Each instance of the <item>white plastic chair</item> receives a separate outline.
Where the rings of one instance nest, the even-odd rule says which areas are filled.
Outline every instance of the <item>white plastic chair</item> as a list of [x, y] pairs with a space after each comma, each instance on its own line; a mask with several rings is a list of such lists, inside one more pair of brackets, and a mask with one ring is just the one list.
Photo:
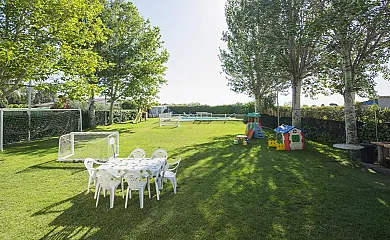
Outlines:
[[161, 173], [164, 167], [163, 165], [162, 168], [161, 168], [157, 171], [156, 175], [149, 175], [147, 178], [148, 192], [149, 198], [151, 198], [150, 181], [152, 179], [156, 180], [155, 181], [155, 185], [157, 200], [159, 200], [160, 192], [161, 180]]
[[168, 158], [168, 154], [167, 151], [161, 148], [157, 149], [152, 155], [152, 158]]
[[146, 155], [145, 151], [143, 151], [145, 150], [141, 148], [137, 148], [135, 149], [129, 154], [128, 158], [144, 158]]
[[123, 177], [126, 181], [128, 184], [125, 203], [125, 208], [127, 208], [129, 196], [131, 199], [131, 190], [135, 190], [139, 191], [140, 205], [141, 210], [143, 208], [144, 190], [147, 183], [147, 181], [141, 179], [145, 178], [139, 173], [137, 172], [126, 172], [123, 176]]
[[168, 163], [168, 169], [165, 170], [161, 172], [162, 181], [161, 182], [161, 188], [163, 187], [163, 183], [162, 183], [164, 180], [168, 180], [172, 182], [173, 190], [174, 190], [174, 194], [176, 194], [177, 181], [176, 177], [179, 165], [180, 165], [181, 159], [181, 157], [179, 160], [173, 163]]
[[[97, 191], [95, 192], [96, 204], [96, 208], [98, 205], [99, 198], [100, 194], [100, 191], [103, 190], [103, 193], [105, 197], [105, 193], [108, 189], [110, 192], [110, 208], [113, 208], [114, 204], [114, 200], [115, 192], [121, 181], [122, 180], [115, 177], [106, 171], [104, 170], [98, 170], [95, 175], [96, 175], [97, 181]], [[122, 194], [123, 196], [123, 191]]]
[[87, 170], [89, 175], [89, 179], [88, 184], [87, 193], [89, 193], [90, 187], [91, 182], [93, 181], [95, 184], [96, 186], [96, 175], [95, 177], [96, 169], [92, 166], [97, 162], [94, 159], [90, 158], [86, 158], [84, 161], [84, 166], [85, 166]]

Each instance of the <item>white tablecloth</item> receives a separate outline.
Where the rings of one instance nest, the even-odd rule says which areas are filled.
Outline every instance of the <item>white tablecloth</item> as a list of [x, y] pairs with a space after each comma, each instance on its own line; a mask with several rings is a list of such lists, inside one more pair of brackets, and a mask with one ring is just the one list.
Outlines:
[[167, 162], [166, 158], [137, 158], [133, 159], [123, 158], [115, 158], [110, 160], [106, 163], [98, 167], [97, 170], [105, 170], [110, 173], [116, 177], [120, 177], [127, 171], [134, 171], [141, 172], [145, 176], [150, 175], [157, 176], [158, 170], [162, 168]]

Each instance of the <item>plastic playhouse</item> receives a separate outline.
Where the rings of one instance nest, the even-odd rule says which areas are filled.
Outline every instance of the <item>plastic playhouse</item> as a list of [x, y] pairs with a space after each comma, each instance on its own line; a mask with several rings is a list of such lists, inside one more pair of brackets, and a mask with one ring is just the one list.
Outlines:
[[276, 133], [276, 140], [269, 140], [268, 142], [268, 146], [271, 147], [276, 147], [277, 150], [301, 150], [305, 148], [305, 133], [306, 131], [295, 126], [291, 126], [282, 124], [284, 125], [282, 125], [274, 129]]
[[246, 130], [245, 133], [248, 137], [248, 139], [255, 138], [265, 138], [264, 132], [262, 128], [263, 128], [260, 122], [260, 113], [249, 113], [247, 114], [248, 120], [248, 122], [246, 126]]

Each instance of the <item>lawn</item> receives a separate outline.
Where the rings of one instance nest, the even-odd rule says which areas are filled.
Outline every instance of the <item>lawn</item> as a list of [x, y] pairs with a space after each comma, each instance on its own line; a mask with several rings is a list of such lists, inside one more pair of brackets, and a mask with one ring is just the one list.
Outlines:
[[117, 124], [107, 127], [99, 127], [99, 131], [114, 130], [120, 132], [120, 156], [125, 157], [136, 147], [144, 148], [149, 156], [158, 146], [167, 149], [171, 159], [181, 157], [182, 161], [178, 174], [178, 191], [175, 196], [170, 185], [166, 184], [158, 202], [153, 190], [153, 199], [145, 198], [144, 209], [140, 209], [137, 192], [129, 202], [129, 206], [126, 210], [119, 189], [116, 194], [114, 209], [109, 209], [109, 197], [101, 198], [97, 209], [93, 197], [94, 189], [86, 194], [88, 175], [82, 163], [57, 163], [58, 138], [49, 139], [6, 146], [4, 152], [0, 153], [0, 239], [197, 239], [390, 239], [390, 176], [385, 175], [361, 168], [346, 165], [344, 152], [325, 145], [309, 141], [305, 151], [277, 151], [273, 148], [268, 148], [265, 139], [252, 140], [248, 146], [233, 145], [234, 135], [244, 133], [245, 125], [241, 123], [219, 123], [202, 124], [182, 123], [179, 128], [159, 127], [155, 118], [140, 124]]

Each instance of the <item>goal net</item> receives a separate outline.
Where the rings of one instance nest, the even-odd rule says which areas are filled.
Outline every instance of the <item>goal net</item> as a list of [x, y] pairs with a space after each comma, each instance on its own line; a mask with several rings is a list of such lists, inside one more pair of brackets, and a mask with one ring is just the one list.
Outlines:
[[12, 143], [33, 140], [40, 139], [46, 137], [60, 136], [64, 134], [76, 131], [82, 131], [82, 127], [81, 110], [77, 109], [4, 109], [0, 109], [0, 150], [3, 150], [3, 146]]
[[83, 161], [87, 158], [92, 158], [98, 161], [106, 161], [113, 157], [117, 156], [119, 153], [119, 132], [71, 132], [71, 133], [63, 135], [59, 138], [59, 142], [58, 157], [57, 161], [65, 161], [74, 162]]

